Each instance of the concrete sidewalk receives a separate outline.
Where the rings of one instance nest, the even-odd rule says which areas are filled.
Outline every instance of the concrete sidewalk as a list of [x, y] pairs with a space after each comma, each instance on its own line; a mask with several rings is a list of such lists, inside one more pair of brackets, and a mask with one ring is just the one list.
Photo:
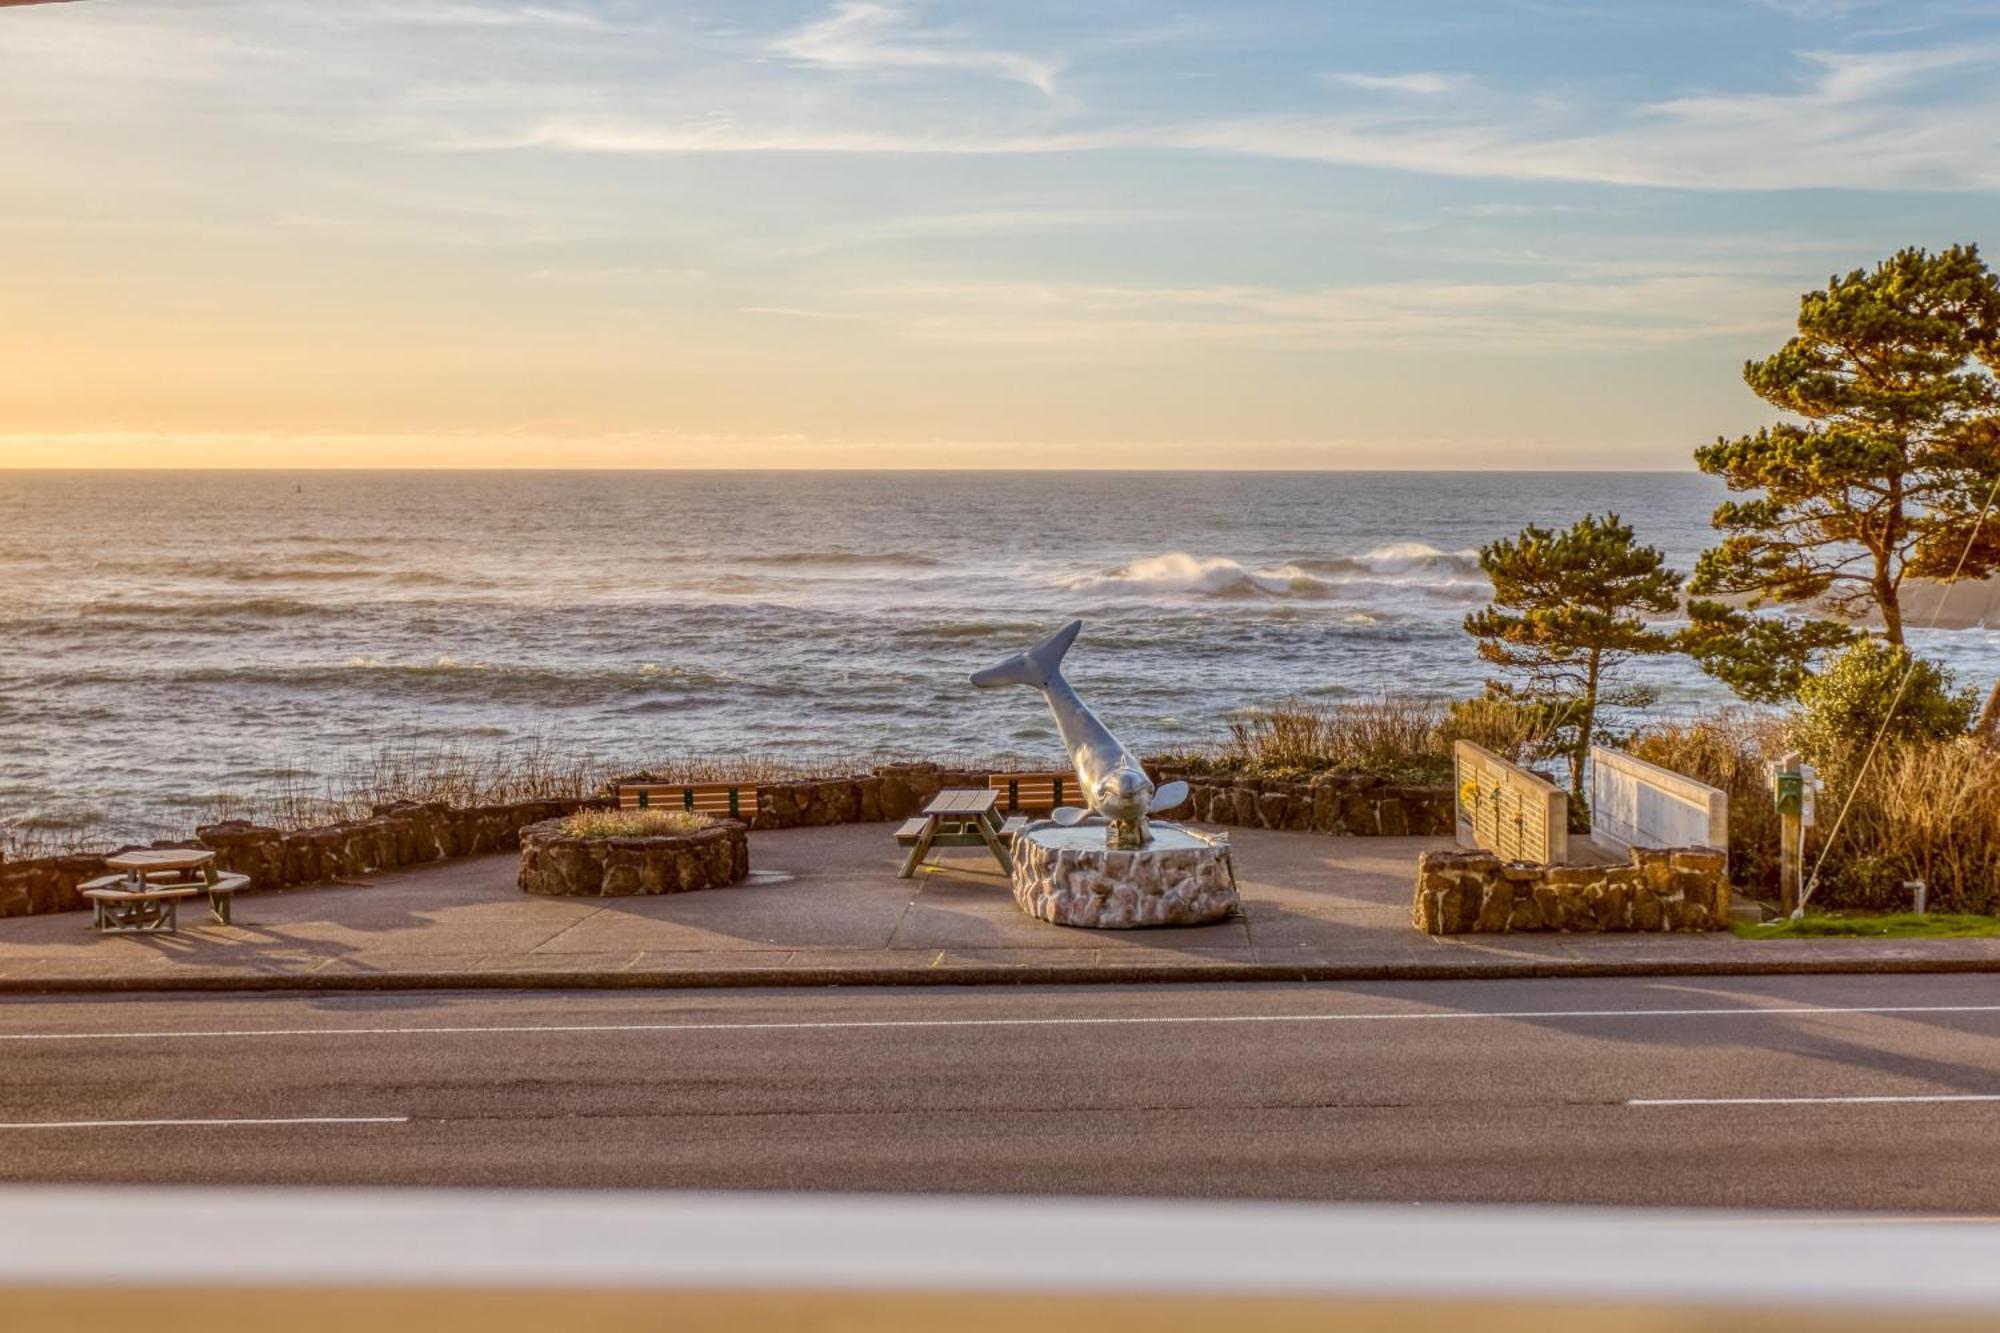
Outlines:
[[1422, 936], [1408, 922], [1417, 853], [1446, 845], [1437, 839], [1354, 838], [1231, 829], [1245, 910], [1239, 918], [1206, 927], [1125, 932], [1064, 929], [1028, 918], [1014, 905], [1004, 876], [984, 853], [947, 853], [941, 868], [906, 882], [894, 875], [900, 855], [885, 824], [754, 833], [751, 883], [729, 889], [653, 898], [573, 899], [528, 897], [516, 888], [513, 855], [472, 858], [338, 884], [242, 896], [233, 927], [214, 925], [203, 908], [187, 907], [177, 936], [96, 936], [83, 912], [0, 921], [0, 992], [308, 989], [696, 987], [920, 984], [1356, 980], [1819, 972], [2000, 971], [2000, 939], [1743, 941], [1727, 934]]

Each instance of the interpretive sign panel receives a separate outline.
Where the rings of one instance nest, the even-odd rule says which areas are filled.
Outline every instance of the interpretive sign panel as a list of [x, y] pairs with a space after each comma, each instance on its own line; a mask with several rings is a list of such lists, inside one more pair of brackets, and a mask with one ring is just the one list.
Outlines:
[[1458, 844], [1488, 850], [1506, 860], [1560, 864], [1567, 856], [1567, 794], [1546, 779], [1470, 741], [1460, 740], [1454, 744], [1454, 757]]

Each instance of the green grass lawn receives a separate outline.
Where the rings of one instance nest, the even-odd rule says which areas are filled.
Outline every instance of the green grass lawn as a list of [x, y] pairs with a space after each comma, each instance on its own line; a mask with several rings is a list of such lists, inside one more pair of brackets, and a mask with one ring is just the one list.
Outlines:
[[2000, 937], [2000, 916], [1942, 913], [1918, 914], [1909, 912], [1876, 914], [1832, 911], [1810, 914], [1798, 921], [1782, 919], [1756, 925], [1737, 923], [1731, 926], [1737, 936], [1749, 939], [1825, 937], [1906, 938], [1927, 937]]

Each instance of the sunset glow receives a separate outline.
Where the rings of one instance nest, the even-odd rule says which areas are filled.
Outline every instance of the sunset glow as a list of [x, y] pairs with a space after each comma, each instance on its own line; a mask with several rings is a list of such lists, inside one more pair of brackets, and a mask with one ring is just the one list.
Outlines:
[[2000, 190], [2000, 18], [1977, 4], [1364, 4], [1012, 5], [445, 0], [84, 0], [0, 8], [0, 155], [8, 277], [0, 294], [0, 464], [12, 466], [1686, 468], [1691, 447], [1765, 418], [1735, 371], [1783, 339], [1801, 292], [1904, 244], [1945, 245], [1990, 224]]

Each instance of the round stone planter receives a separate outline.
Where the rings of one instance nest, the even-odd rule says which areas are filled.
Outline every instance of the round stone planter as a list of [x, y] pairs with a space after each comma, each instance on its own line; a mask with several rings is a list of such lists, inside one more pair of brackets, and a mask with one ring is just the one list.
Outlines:
[[1156, 821], [1152, 825], [1153, 842], [1138, 850], [1113, 850], [1104, 845], [1105, 826], [1096, 822], [1065, 829], [1050, 823], [1015, 836], [1012, 854], [1012, 884], [1017, 904], [1029, 915], [1054, 924], [1105, 929], [1192, 925], [1223, 920], [1239, 903], [1227, 842]]
[[573, 837], [562, 833], [562, 819], [527, 825], [520, 833], [519, 887], [526, 893], [554, 896], [623, 896], [677, 893], [740, 883], [749, 875], [749, 858], [746, 826], [730, 820], [687, 834], [634, 837]]

